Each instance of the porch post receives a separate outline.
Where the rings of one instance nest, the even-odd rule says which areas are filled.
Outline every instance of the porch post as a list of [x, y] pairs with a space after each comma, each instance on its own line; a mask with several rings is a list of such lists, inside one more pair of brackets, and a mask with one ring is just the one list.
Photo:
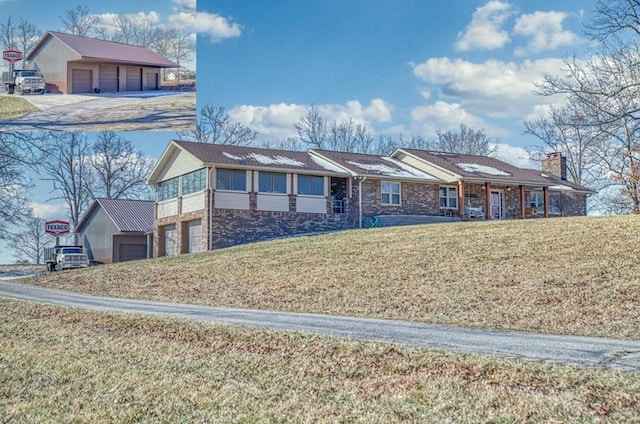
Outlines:
[[549, 198], [548, 193], [548, 187], [543, 187], [543, 193], [544, 213], [544, 218], [548, 218], [549, 217], [548, 210], [548, 202]]
[[520, 192], [520, 214], [522, 219], [525, 219], [526, 215], [525, 210], [525, 193], [524, 186], [520, 184], [519, 188]]
[[485, 219], [492, 219], [491, 214], [491, 209], [490, 211], [491, 206], [490, 193], [490, 183], [486, 181], [485, 186]]
[[459, 215], [461, 219], [465, 219], [465, 211], [464, 194], [465, 186], [464, 188], [464, 183], [462, 180], [458, 182], [458, 199]]

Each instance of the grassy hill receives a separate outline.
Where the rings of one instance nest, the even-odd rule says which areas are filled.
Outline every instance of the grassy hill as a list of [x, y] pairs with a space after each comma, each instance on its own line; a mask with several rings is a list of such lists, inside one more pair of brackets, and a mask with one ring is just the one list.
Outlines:
[[31, 283], [101, 295], [226, 306], [387, 318], [480, 327], [640, 339], [640, 248], [640, 216], [550, 219], [544, 220], [472, 222], [350, 231], [320, 236], [295, 238], [248, 245], [206, 253], [117, 264], [70, 272], [48, 274], [31, 279]]

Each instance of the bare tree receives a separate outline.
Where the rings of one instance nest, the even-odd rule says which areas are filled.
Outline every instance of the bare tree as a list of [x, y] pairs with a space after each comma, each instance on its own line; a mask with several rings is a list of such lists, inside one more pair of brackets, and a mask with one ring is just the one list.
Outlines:
[[16, 24], [15, 24], [10, 16], [5, 23], [0, 23], [0, 46], [4, 49], [15, 49], [18, 47], [17, 42], [17, 34], [18, 32]]
[[[177, 36], [177, 30], [170, 28], [157, 28], [154, 33], [154, 38], [150, 47], [159, 54], [165, 57], [169, 58], [173, 43], [173, 41]], [[162, 69], [163, 76], [163, 80], [167, 81], [166, 80], [166, 68]]]
[[612, 183], [621, 186], [620, 194], [628, 197], [630, 206], [629, 212], [640, 213], [640, 186], [638, 179], [640, 156], [640, 69], [640, 53], [633, 42], [604, 45], [599, 55], [580, 61], [574, 58], [566, 59], [562, 75], [544, 75], [544, 85], [539, 87], [538, 92], [543, 95], [564, 94], [587, 110], [604, 136], [604, 140], [599, 149], [599, 159], [601, 163], [601, 172], [611, 178]]
[[551, 107], [547, 114], [530, 121], [524, 121], [524, 132], [536, 137], [542, 142], [542, 146], [537, 150], [539, 160], [545, 151], [562, 152], [567, 160], [567, 171], [572, 182], [594, 188], [598, 188], [608, 185], [599, 169], [599, 162], [600, 150], [604, 141], [604, 136], [597, 122], [594, 123], [592, 114], [585, 110], [580, 103], [568, 99], [565, 105]]
[[97, 26], [101, 23], [101, 19], [99, 16], [91, 14], [89, 8], [85, 5], [79, 5], [74, 9], [66, 10], [66, 15], [61, 17], [64, 27], [64, 31], [70, 34], [84, 37], [90, 35], [97, 30]]
[[613, 36], [617, 36], [624, 32], [630, 32], [635, 36], [640, 35], [640, 0], [598, 0], [593, 17], [590, 21], [585, 24], [585, 33], [593, 38], [601, 41], [605, 41]]
[[48, 200], [62, 199], [67, 205], [72, 228], [76, 226], [82, 216], [89, 206], [92, 199], [91, 192], [92, 179], [90, 160], [91, 147], [86, 134], [75, 132], [49, 132], [42, 142], [41, 147], [47, 154], [37, 168], [43, 180], [53, 183], [52, 197]]
[[320, 149], [324, 148], [328, 135], [328, 124], [326, 120], [315, 105], [312, 105], [305, 116], [300, 119], [294, 126], [297, 132], [297, 139], [311, 148], [315, 148]]
[[204, 143], [234, 145], [249, 145], [254, 141], [258, 133], [239, 122], [232, 121], [224, 107], [217, 106], [205, 105], [201, 110], [199, 119], [196, 123], [196, 127], [194, 131], [188, 132], [178, 132], [180, 137]]
[[25, 65], [26, 57], [28, 53], [38, 42], [43, 32], [36, 26], [22, 19], [18, 25], [16, 29], [16, 34], [17, 44], [23, 53], [22, 65], [22, 69], [25, 69]]
[[462, 123], [459, 127], [459, 132], [437, 130], [438, 139], [435, 145], [435, 149], [443, 152], [490, 156], [497, 150], [498, 140], [487, 136], [484, 129], [477, 129]]
[[149, 21], [143, 18], [133, 17], [124, 14], [119, 14], [114, 21], [117, 29], [111, 40], [144, 47], [148, 48], [153, 45], [157, 30], [153, 27]]
[[113, 132], [101, 132], [92, 148], [92, 154], [89, 160], [89, 164], [93, 170], [93, 183], [89, 189], [93, 198], [102, 197], [110, 199], [126, 198], [137, 199], [151, 199], [152, 193], [151, 189], [145, 184], [146, 178], [150, 173], [153, 167], [153, 161], [141, 152], [135, 150], [132, 143]]
[[45, 220], [33, 215], [33, 211], [29, 210], [24, 221], [23, 230], [17, 233], [11, 237], [11, 247], [14, 251], [14, 256], [18, 261], [32, 263], [41, 264], [43, 260], [45, 248], [53, 246], [53, 238], [45, 232]]
[[30, 181], [25, 176], [25, 165], [29, 163], [31, 159], [25, 155], [26, 150], [21, 140], [12, 134], [4, 133], [0, 133], [0, 239], [5, 239], [9, 238], [13, 228], [20, 224], [27, 212], [27, 197], [26, 192], [30, 185]]

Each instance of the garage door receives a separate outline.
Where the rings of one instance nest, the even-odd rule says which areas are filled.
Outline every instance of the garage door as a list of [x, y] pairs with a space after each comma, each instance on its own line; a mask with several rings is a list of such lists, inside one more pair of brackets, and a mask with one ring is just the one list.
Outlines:
[[141, 68], [134, 68], [128, 67], [126, 72], [127, 80], [127, 91], [142, 91], [142, 72]]
[[202, 252], [202, 228], [200, 220], [196, 220], [187, 223], [187, 231], [188, 253]]
[[164, 251], [162, 252], [162, 256], [173, 256], [177, 255], [177, 233], [175, 225], [168, 225], [163, 228], [163, 239]]
[[99, 65], [99, 87], [102, 92], [118, 92], [118, 65]]
[[153, 73], [151, 74], [146, 74], [146, 78], [145, 89], [150, 90], [157, 90], [158, 88], [158, 74]]
[[145, 259], [147, 256], [147, 248], [146, 244], [120, 244], [119, 255], [119, 262], [141, 259]]
[[93, 79], [92, 70], [76, 69], [72, 69], [72, 93], [87, 93], [93, 91], [92, 83]]

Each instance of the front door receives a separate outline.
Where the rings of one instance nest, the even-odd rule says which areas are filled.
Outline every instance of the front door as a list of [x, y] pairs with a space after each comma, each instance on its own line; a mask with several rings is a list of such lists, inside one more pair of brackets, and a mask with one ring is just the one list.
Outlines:
[[491, 190], [490, 195], [490, 213], [491, 219], [504, 219], [504, 192], [501, 190]]

